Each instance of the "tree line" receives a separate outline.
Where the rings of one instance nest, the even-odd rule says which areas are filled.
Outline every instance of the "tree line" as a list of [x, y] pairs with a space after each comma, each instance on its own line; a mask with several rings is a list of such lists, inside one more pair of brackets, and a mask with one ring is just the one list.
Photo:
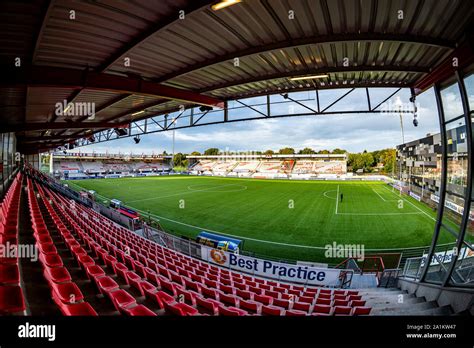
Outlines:
[[[395, 167], [396, 161], [396, 150], [391, 148], [369, 152], [365, 150], [360, 153], [350, 153], [343, 149], [337, 148], [330, 150], [325, 149], [317, 151], [307, 147], [298, 151], [290, 147], [286, 147], [275, 151], [270, 149], [265, 151], [256, 151], [252, 154], [263, 155], [286, 154], [347, 154], [348, 158], [347, 161], [348, 171], [357, 172], [364, 171], [362, 172], [370, 173], [377, 170], [382, 173], [392, 173]], [[173, 160], [174, 167], [187, 167], [189, 162], [186, 158], [187, 154], [180, 153], [176, 153]], [[211, 156], [224, 154], [217, 148], [208, 148], [202, 154], [196, 150], [189, 155], [194, 156], [198, 156], [202, 155]], [[245, 155], [249, 152], [240, 152], [231, 154], [238, 154]]]

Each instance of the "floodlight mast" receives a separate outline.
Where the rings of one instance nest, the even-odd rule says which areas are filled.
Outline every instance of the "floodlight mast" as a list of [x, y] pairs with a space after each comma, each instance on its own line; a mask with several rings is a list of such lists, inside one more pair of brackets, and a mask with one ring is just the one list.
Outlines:
[[175, 148], [175, 131], [177, 120], [176, 118], [173, 118], [172, 122], [173, 126], [172, 139], [172, 156], [171, 167], [174, 171], [174, 166]]

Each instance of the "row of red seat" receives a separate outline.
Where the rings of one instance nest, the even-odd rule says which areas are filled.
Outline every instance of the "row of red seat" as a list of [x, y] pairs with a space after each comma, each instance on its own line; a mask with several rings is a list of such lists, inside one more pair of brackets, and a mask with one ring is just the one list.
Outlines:
[[[88, 302], [84, 301], [84, 297], [81, 291], [75, 282], [73, 282], [70, 274], [57, 250], [49, 231], [35, 195], [32, 182], [29, 177], [27, 180], [28, 200], [31, 221], [33, 230], [33, 234], [36, 241], [36, 246], [40, 253], [39, 258], [41, 264], [43, 268], [43, 274], [50, 288], [52, 298], [64, 315], [98, 315]], [[44, 199], [43, 202], [51, 214], [51, 205]]]
[[[77, 205], [75, 209], [70, 209], [67, 200], [59, 195], [51, 193], [58, 205], [77, 227], [76, 231], [87, 231], [87, 236], [83, 234], [82, 238], [96, 254], [112, 266], [117, 263], [121, 266], [115, 271], [126, 279], [126, 275], [119, 269], [124, 267], [139, 277], [136, 285], [145, 295], [147, 290], [139, 287], [140, 281], [151, 283], [175, 297], [182, 296], [191, 306], [206, 307], [213, 314], [223, 305], [231, 305], [235, 310], [242, 307], [257, 314], [268, 314], [307, 315], [311, 313], [332, 314], [368, 314], [370, 308], [362, 307], [366, 304], [355, 291], [308, 288], [248, 276], [222, 269], [166, 249], [114, 224], [90, 209]], [[208, 271], [202, 275], [196, 273], [204, 269]], [[175, 265], [174, 270], [170, 270], [170, 261]], [[166, 263], [167, 268], [155, 261]], [[172, 255], [177, 256], [177, 260], [170, 259]], [[329, 310], [319, 306], [329, 306]], [[211, 279], [219, 275], [217, 280]], [[175, 266], [178, 261], [181, 266]], [[195, 277], [201, 277], [199, 282]]]
[[[89, 279], [95, 283], [100, 292], [105, 296], [109, 297], [116, 308], [120, 312], [128, 315], [153, 316], [157, 314], [142, 304], [137, 304], [136, 299], [128, 292], [120, 288], [116, 281], [111, 277], [105, 273], [103, 268], [99, 265], [95, 263], [94, 259], [87, 255], [87, 251], [81, 247], [79, 243], [74, 239], [74, 244], [73, 248], [77, 247], [80, 253], [78, 261], [85, 270]], [[129, 285], [139, 290], [142, 296], [146, 296], [154, 301], [160, 308], [165, 310], [168, 314], [195, 315], [199, 314], [197, 310], [186, 304], [176, 302], [174, 298], [162, 291], [159, 291], [157, 287], [143, 279], [133, 271], [128, 269], [123, 263], [118, 262], [109, 254], [103, 250], [97, 253], [98, 244], [95, 249], [88, 249], [96, 251], [94, 256], [102, 261], [102, 265], [113, 271], [115, 275], [121, 278]], [[64, 211], [61, 207], [57, 206], [56, 210], [62, 217], [55, 216], [56, 213], [50, 210], [53, 220], [57, 225], [59, 230], [62, 235], [75, 233], [83, 238], [87, 238], [85, 234], [73, 220]], [[62, 221], [67, 222], [71, 228], [68, 229]], [[86, 244], [90, 247], [92, 240], [88, 239]]]
[[[25, 314], [26, 307], [23, 292], [21, 286], [18, 255], [1, 254], [0, 257], [0, 315], [11, 314]], [[14, 252], [14, 248], [17, 248], [18, 244], [19, 218], [21, 189], [23, 176], [19, 172], [14, 179], [0, 206], [0, 243], [2, 252], [9, 253]]]

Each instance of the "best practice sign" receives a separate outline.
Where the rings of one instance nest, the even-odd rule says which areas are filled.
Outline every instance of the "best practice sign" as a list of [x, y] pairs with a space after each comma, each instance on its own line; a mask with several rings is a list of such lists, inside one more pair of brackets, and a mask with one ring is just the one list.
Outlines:
[[202, 258], [207, 261], [218, 265], [224, 267], [258, 276], [266, 277], [283, 281], [301, 283], [311, 285], [318, 285], [337, 286], [339, 281], [340, 270], [323, 268], [318, 268], [300, 265], [294, 265], [249, 257], [230, 253], [220, 250], [201, 246]]

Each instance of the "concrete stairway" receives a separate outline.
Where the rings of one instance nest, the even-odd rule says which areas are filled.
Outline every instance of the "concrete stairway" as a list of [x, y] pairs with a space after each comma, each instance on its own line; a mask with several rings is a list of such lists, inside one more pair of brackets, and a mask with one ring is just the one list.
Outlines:
[[428, 316], [435, 315], [450, 315], [454, 314], [452, 308], [449, 306], [439, 306], [436, 301], [428, 301], [423, 297], [417, 297], [413, 294], [408, 294], [408, 292], [395, 288], [370, 288], [366, 289], [360, 289], [359, 294], [363, 296], [363, 299], [367, 301], [366, 306], [372, 307], [371, 315], [392, 315], [396, 316], [403, 315], [424, 315]]

